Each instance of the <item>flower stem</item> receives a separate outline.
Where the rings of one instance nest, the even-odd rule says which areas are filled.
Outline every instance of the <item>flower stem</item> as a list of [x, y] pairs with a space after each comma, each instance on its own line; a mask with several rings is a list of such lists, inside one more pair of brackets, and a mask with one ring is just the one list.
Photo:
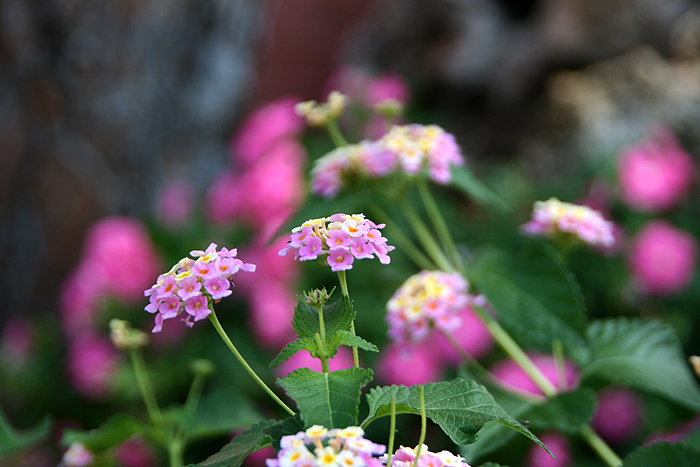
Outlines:
[[159, 408], [149, 379], [141, 351], [138, 347], [129, 351], [132, 365], [140, 392], [144, 402], [151, 423], [155, 426], [161, 426], [165, 423], [162, 414]]
[[447, 272], [453, 272], [454, 268], [441, 249], [420, 217], [406, 199], [403, 199], [401, 204], [405, 214], [411, 226], [431, 258], [440, 269]]
[[396, 397], [392, 395], [390, 405], [390, 430], [388, 448], [388, 456], [386, 466], [391, 467], [391, 460], [393, 453], [393, 448], [395, 439], [396, 423]]
[[462, 270], [462, 263], [455, 244], [446, 222], [436, 202], [430, 191], [425, 178], [419, 177], [417, 183], [418, 191], [427, 212], [435, 228], [443, 247], [449, 254], [453, 262], [459, 270]]
[[326, 125], [327, 131], [331, 139], [336, 146], [336, 147], [340, 147], [347, 146], [348, 142], [342, 134], [336, 120], [332, 118]]
[[[339, 271], [337, 272], [340, 284], [342, 295], [349, 300], [349, 294], [347, 284], [345, 271]], [[354, 367], [359, 368], [359, 357], [358, 348], [353, 346], [352, 348]], [[356, 335], [354, 320], [352, 321], [350, 330], [352, 334]]]
[[424, 385], [419, 385], [417, 386], [420, 404], [421, 416], [421, 432], [418, 444], [416, 451], [416, 456], [414, 460], [413, 467], [416, 467], [418, 462], [425, 439], [427, 428], [427, 422], [425, 410], [424, 391]]
[[262, 380], [249, 365], [234, 345], [222, 327], [213, 309], [212, 308], [209, 318], [222, 339], [236, 358], [250, 375], [265, 392], [286, 411], [291, 415], [294, 416], [295, 412], [286, 405]]
[[623, 465], [623, 461], [593, 429], [589, 424], [584, 424], [579, 431], [584, 440], [588, 443], [603, 461], [610, 467], [619, 467]]
[[322, 354], [319, 358], [321, 360], [322, 368], [322, 373], [329, 373], [330, 371], [328, 359], [325, 349], [325, 343], [322, 339], [319, 333], [315, 333], [315, 339], [318, 347]]
[[432, 270], [436, 269], [435, 264], [426, 256], [419, 249], [401, 230], [382, 208], [375, 204], [373, 208], [377, 213], [379, 218], [383, 219], [386, 222], [389, 235], [394, 243], [401, 249], [416, 266], [422, 269]]

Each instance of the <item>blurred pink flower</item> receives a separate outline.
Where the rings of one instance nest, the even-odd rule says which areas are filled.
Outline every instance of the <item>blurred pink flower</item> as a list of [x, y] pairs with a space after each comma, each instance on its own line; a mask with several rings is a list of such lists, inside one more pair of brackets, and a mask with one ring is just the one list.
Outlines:
[[59, 295], [59, 302], [60, 318], [63, 331], [69, 337], [78, 337], [94, 333], [95, 319], [102, 298], [106, 280], [100, 267], [95, 263], [83, 260], [68, 276], [61, 285]]
[[691, 157], [682, 147], [671, 130], [666, 128], [661, 128], [644, 140], [623, 150], [618, 159], [618, 175], [620, 186], [620, 196], [623, 202], [633, 209], [646, 212], [655, 212], [667, 210], [672, 208], [685, 198], [689, 189], [696, 177], [696, 171]]
[[29, 319], [19, 316], [12, 316], [5, 324], [0, 335], [0, 359], [4, 368], [13, 371], [17, 371], [24, 367], [29, 358], [33, 341], [33, 328]]
[[142, 439], [138, 437], [132, 437], [119, 445], [116, 450], [115, 456], [122, 467], [151, 467], [157, 464], [157, 458], [154, 449]]
[[661, 220], [654, 220], [645, 225], [632, 241], [632, 245], [629, 254], [629, 263], [633, 280], [643, 293], [658, 295], [667, 295], [682, 291], [692, 282], [695, 272], [698, 246], [695, 238], [687, 232], [677, 229], [665, 221]]
[[92, 225], [87, 235], [83, 261], [93, 263], [99, 267], [104, 278], [104, 291], [111, 294], [124, 301], [133, 303], [141, 299], [143, 295], [143, 290], [149, 286], [152, 279], [160, 268], [160, 262], [145, 226], [139, 221], [131, 217], [105, 217]]
[[609, 443], [618, 444], [629, 440], [638, 432], [642, 425], [642, 406], [640, 398], [632, 391], [626, 388], [613, 386], [600, 391], [598, 398], [598, 404], [591, 423], [598, 434]]
[[[511, 359], [507, 359], [500, 362], [491, 368], [492, 375], [501, 381], [503, 387], [508, 390], [528, 396], [533, 395], [542, 395], [544, 394], [517, 363]], [[550, 355], [531, 353], [529, 356], [544, 375], [557, 389], [562, 390], [558, 375], [554, 358]], [[579, 374], [575, 366], [570, 361], [565, 361], [564, 376], [565, 386], [566, 390], [575, 388], [578, 384]]]
[[255, 278], [249, 275], [244, 275], [237, 279], [236, 286], [241, 292], [246, 293], [253, 290], [258, 284], [270, 281], [279, 281], [285, 283], [291, 283], [297, 279], [299, 272], [299, 263], [290, 256], [283, 257], [278, 254], [279, 250], [287, 247], [288, 236], [284, 235], [274, 240], [268, 245], [264, 242], [257, 241], [242, 252], [242, 256], [244, 256], [257, 266]]
[[205, 210], [207, 218], [212, 223], [219, 225], [227, 225], [232, 223], [239, 218], [242, 204], [243, 205], [245, 196], [240, 186], [239, 178], [233, 171], [229, 170], [220, 174], [214, 179], [206, 193]]
[[77, 392], [90, 399], [103, 399], [109, 396], [114, 388], [113, 384], [119, 362], [119, 355], [109, 339], [96, 337], [88, 337], [81, 339], [76, 339], [71, 342], [67, 357], [67, 371], [70, 383]]
[[370, 108], [381, 102], [390, 99], [404, 105], [408, 102], [410, 96], [410, 92], [405, 80], [398, 75], [393, 73], [386, 73], [379, 76], [372, 78], [367, 82], [364, 97], [364, 104]]
[[294, 107], [301, 100], [291, 97], [285, 97], [273, 102], [263, 105], [250, 113], [232, 140], [232, 160], [239, 162], [244, 166], [251, 166], [270, 149], [272, 145], [280, 140], [295, 136], [301, 132], [304, 127], [304, 120], [294, 112]]
[[249, 295], [249, 305], [250, 321], [254, 335], [261, 345], [272, 350], [278, 350], [294, 339], [295, 333], [292, 325], [292, 321], [297, 300], [294, 290], [288, 284], [278, 281], [272, 281], [267, 279], [258, 281], [259, 285], [252, 289]]
[[376, 378], [383, 383], [409, 386], [414, 385], [440, 381], [442, 370], [439, 360], [436, 356], [433, 342], [424, 341], [408, 348], [391, 344], [382, 349], [376, 364]]
[[[471, 307], [466, 307], [458, 314], [461, 324], [451, 333], [464, 350], [472, 356], [477, 359], [487, 354], [493, 346], [493, 339], [485, 325], [478, 317]], [[460, 363], [461, 359], [447, 340], [442, 334], [436, 333], [437, 337], [435, 343], [440, 350], [436, 353], [438, 359], [447, 364], [456, 365]]]
[[[280, 364], [275, 370], [276, 376], [282, 378], [286, 376], [290, 373], [299, 368], [309, 368], [317, 372], [321, 372], [322, 368], [320, 360], [312, 357], [308, 351], [301, 351], [296, 353], [293, 357]], [[346, 347], [339, 347], [337, 352], [334, 358], [329, 359], [329, 366], [331, 371], [352, 368], [354, 365], [352, 352], [350, 348]]]
[[175, 179], [167, 183], [160, 193], [157, 202], [157, 212], [159, 220], [165, 225], [171, 227], [180, 227], [186, 224], [191, 218], [194, 201], [194, 194], [192, 185], [185, 179]]
[[59, 467], [88, 467], [94, 462], [94, 456], [81, 442], [74, 442], [69, 447], [63, 456]]
[[270, 446], [266, 448], [261, 449], [250, 454], [246, 457], [243, 463], [244, 467], [266, 467], [266, 459], [275, 457], [275, 453], [274, 448]]
[[543, 442], [556, 458], [554, 459], [543, 449], [534, 443], [529, 449], [526, 459], [526, 467], [569, 467], [572, 463], [572, 459], [568, 439], [562, 434], [555, 432], [548, 432], [540, 435], [539, 438]]

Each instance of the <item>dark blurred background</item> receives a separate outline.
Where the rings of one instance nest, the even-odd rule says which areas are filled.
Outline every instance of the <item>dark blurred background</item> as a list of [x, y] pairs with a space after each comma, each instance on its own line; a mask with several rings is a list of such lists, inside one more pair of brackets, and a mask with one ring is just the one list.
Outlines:
[[575, 155], [589, 157], [639, 138], [650, 124], [661, 120], [676, 130], [689, 149], [697, 149], [700, 133], [696, 126], [700, 115], [700, 14], [697, 3], [689, 0], [460, 0], [427, 2], [419, 0], [104, 0], [1, 0], [0, 9], [0, 268], [0, 325], [9, 315], [53, 312], [57, 287], [79, 258], [83, 236], [90, 223], [107, 214], [151, 215], [158, 192], [169, 179], [187, 176], [201, 192], [226, 163], [229, 141], [237, 125], [254, 105], [288, 95], [304, 99], [322, 99], [328, 77], [343, 64], [400, 73], [411, 86], [416, 115], [445, 125], [458, 139], [473, 166], [517, 159], [541, 177], [555, 177], [573, 163]]

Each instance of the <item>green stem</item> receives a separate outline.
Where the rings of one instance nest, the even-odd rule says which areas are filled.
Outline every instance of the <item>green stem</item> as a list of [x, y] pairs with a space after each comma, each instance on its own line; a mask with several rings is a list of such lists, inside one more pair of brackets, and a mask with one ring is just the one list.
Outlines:
[[[339, 271], [337, 272], [340, 284], [342, 295], [349, 300], [349, 294], [347, 284], [345, 271]], [[359, 355], [358, 348], [353, 346], [352, 349], [354, 363], [354, 367], [359, 368]], [[356, 335], [354, 320], [352, 321], [350, 331]]]
[[169, 463], [170, 467], [179, 467], [184, 465], [183, 458], [183, 452], [184, 448], [182, 440], [178, 437], [170, 442], [168, 447], [169, 459]]
[[623, 465], [623, 461], [593, 429], [589, 424], [586, 424], [581, 427], [579, 431], [584, 440], [588, 443], [603, 461], [610, 467], [619, 467]]
[[427, 422], [425, 409], [424, 392], [424, 388], [422, 384], [417, 386], [420, 404], [421, 416], [421, 432], [418, 445], [416, 451], [416, 456], [414, 460], [413, 467], [416, 467], [418, 462], [425, 439], [427, 428]]
[[322, 368], [322, 373], [329, 373], [330, 371], [328, 359], [325, 349], [325, 341], [323, 341], [319, 333], [315, 333], [315, 339], [318, 347], [322, 354], [319, 358], [321, 360]]
[[249, 365], [234, 345], [222, 327], [213, 309], [212, 308], [209, 318], [222, 339], [233, 354], [249, 374], [266, 393], [286, 411], [291, 415], [294, 416], [295, 412], [286, 405], [262, 380]]
[[164, 421], [162, 414], [159, 408], [150, 382], [141, 350], [137, 348], [130, 350], [130, 354], [132, 365], [140, 392], [144, 402], [151, 423], [155, 426], [163, 425]]
[[454, 264], [462, 271], [462, 262], [457, 250], [456, 245], [453, 239], [446, 222], [435, 200], [430, 191], [425, 178], [419, 177], [417, 183], [418, 191], [427, 212], [435, 228], [443, 247], [449, 254]]
[[566, 374], [564, 351], [563, 345], [560, 339], [555, 339], [552, 345], [553, 349], [553, 355], [555, 363], [555, 367], [557, 379], [558, 386], [560, 389], [560, 391], [564, 391], [568, 389], [568, 384]]
[[401, 203], [403, 209], [409, 223], [431, 258], [440, 269], [447, 272], [453, 272], [454, 268], [445, 255], [420, 217], [413, 208], [408, 201], [404, 198]]
[[201, 397], [206, 379], [205, 375], [196, 374], [190, 387], [186, 400], [185, 405], [185, 409], [188, 413], [192, 415], [195, 413]]
[[382, 208], [375, 204], [372, 209], [378, 214], [377, 218], [383, 219], [387, 225], [387, 229], [389, 236], [394, 244], [399, 247], [414, 264], [421, 269], [433, 270], [437, 268], [434, 263], [426, 256], [419, 249], [403, 232], [398, 226], [386, 213]]
[[336, 147], [340, 147], [347, 146], [348, 142], [342, 134], [336, 120], [332, 119], [326, 124], [326, 128], [331, 139], [336, 146]]
[[390, 405], [390, 430], [388, 448], [388, 456], [386, 466], [391, 467], [391, 460], [393, 453], [393, 448], [395, 439], [396, 423], [396, 397], [392, 395]]

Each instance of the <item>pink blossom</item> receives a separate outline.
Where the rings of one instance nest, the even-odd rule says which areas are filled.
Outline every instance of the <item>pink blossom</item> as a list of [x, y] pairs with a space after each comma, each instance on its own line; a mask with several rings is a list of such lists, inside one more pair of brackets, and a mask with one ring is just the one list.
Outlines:
[[[539, 388], [530, 378], [520, 366], [511, 359], [506, 359], [497, 364], [491, 369], [491, 373], [502, 383], [503, 387], [516, 393], [520, 393], [526, 396], [534, 394], [537, 395], [544, 395]], [[578, 371], [574, 365], [565, 359], [564, 374], [560, 377], [557, 373], [556, 363], [552, 355], [534, 354], [528, 354], [535, 365], [544, 375], [558, 390], [562, 391], [575, 388], [578, 384], [579, 376]]]
[[533, 444], [530, 447], [526, 459], [526, 467], [567, 467], [572, 465], [572, 457], [570, 452], [569, 441], [564, 435], [556, 432], [547, 432], [539, 436], [540, 439], [554, 455], [557, 459], [554, 459], [543, 449], [539, 445]]
[[169, 227], [180, 227], [186, 224], [191, 218], [194, 202], [194, 194], [192, 184], [186, 179], [179, 178], [169, 181], [161, 191], [157, 201], [157, 212], [159, 220], [165, 225]]
[[655, 295], [670, 295], [681, 291], [688, 287], [694, 278], [698, 248], [696, 239], [688, 232], [678, 229], [663, 220], [655, 220], [646, 224], [633, 239], [629, 254], [629, 262], [633, 280], [640, 290], [644, 293]]
[[299, 264], [291, 258], [278, 255], [279, 250], [286, 246], [289, 237], [285, 236], [280, 236], [268, 245], [261, 242], [257, 242], [253, 245], [247, 248], [245, 252], [245, 257], [249, 258], [251, 262], [257, 265], [255, 276], [249, 275], [241, 275], [237, 280], [237, 289], [246, 291], [254, 289], [258, 283], [264, 283], [268, 281], [279, 281], [285, 283], [292, 283], [298, 276]]
[[219, 276], [218, 276], [208, 279], [204, 282], [204, 286], [206, 290], [211, 296], [213, 300], [219, 300], [231, 294], [232, 292], [230, 289], [230, 281], [226, 280]]
[[270, 446], [269, 447], [257, 450], [247, 456], [243, 462], [243, 467], [264, 467], [266, 464], [265, 459], [276, 456], [275, 455], [274, 447]]
[[141, 438], [137, 437], [132, 437], [119, 445], [116, 450], [115, 455], [122, 467], [149, 467], [157, 465], [157, 456], [155, 451], [151, 445]]
[[280, 140], [295, 136], [301, 132], [304, 127], [304, 121], [295, 113], [294, 108], [300, 99], [289, 97], [285, 97], [270, 103], [262, 105], [250, 113], [232, 140], [232, 150], [231, 155], [232, 159], [246, 166], [252, 165], [269, 150], [272, 145]]
[[250, 291], [249, 302], [250, 324], [259, 343], [263, 346], [272, 350], [278, 351], [294, 338], [294, 330], [292, 324], [293, 313], [297, 302], [295, 293], [286, 283], [271, 279], [262, 280]]
[[231, 171], [227, 171], [218, 175], [214, 180], [207, 191], [206, 196], [206, 207], [205, 205], [206, 216], [209, 221], [217, 225], [226, 225], [230, 224], [239, 217], [244, 200], [244, 194], [239, 187], [240, 183], [236, 174]]
[[212, 311], [208, 308], [208, 301], [206, 297], [202, 295], [198, 295], [190, 298], [186, 300], [184, 308], [186, 312], [194, 318], [194, 321], [199, 321], [207, 317]]
[[139, 299], [143, 290], [149, 283], [160, 267], [160, 262], [145, 226], [138, 220], [125, 217], [107, 217], [94, 224], [90, 229], [87, 235], [83, 261], [92, 263], [99, 267], [105, 280], [103, 285], [107, 293], [113, 294], [122, 300], [132, 303]]
[[618, 164], [618, 175], [620, 186], [620, 196], [623, 202], [633, 209], [645, 212], [655, 212], [664, 211], [672, 208], [685, 198], [696, 177], [696, 170], [691, 157], [683, 148], [671, 130], [660, 127], [657, 131], [638, 144], [633, 145], [623, 150], [619, 157]]
[[[476, 314], [470, 306], [466, 306], [458, 315], [460, 323], [452, 333], [455, 339], [466, 352], [476, 359], [483, 357], [492, 349], [494, 341], [492, 337], [482, 320]], [[453, 365], [460, 363], [460, 358], [452, 346], [442, 334], [436, 332], [436, 338], [435, 343], [440, 350], [435, 354], [443, 361]]]
[[88, 467], [94, 462], [94, 456], [81, 442], [75, 442], [70, 445], [68, 449], [64, 454], [59, 467]]
[[375, 78], [371, 78], [368, 83], [365, 91], [364, 102], [367, 107], [372, 107], [382, 102], [390, 99], [404, 105], [409, 101], [410, 92], [406, 82], [399, 75], [391, 73], [386, 73]]
[[74, 339], [68, 349], [67, 362], [67, 372], [72, 386], [77, 392], [90, 399], [103, 399], [110, 395], [114, 387], [114, 381], [119, 361], [118, 353], [109, 339], [97, 337], [87, 337], [82, 339]]
[[331, 267], [331, 271], [337, 272], [338, 271], [343, 271], [351, 269], [354, 261], [354, 257], [350, 249], [343, 247], [336, 247], [329, 250], [327, 259], [328, 263]]
[[[313, 358], [308, 351], [301, 351], [275, 368], [275, 372], [278, 377], [284, 377], [293, 371], [299, 368], [309, 368], [317, 372], [322, 372], [321, 359]], [[348, 347], [339, 347], [335, 356], [329, 359], [329, 363], [330, 371], [352, 368], [354, 364], [352, 352]]]
[[632, 391], [623, 387], [613, 387], [602, 390], [598, 396], [598, 404], [591, 423], [595, 430], [603, 439], [612, 444], [618, 444], [629, 440], [638, 433], [643, 423], [642, 403], [639, 397]]
[[64, 332], [68, 337], [80, 336], [86, 333], [94, 333], [95, 318], [104, 295], [105, 283], [106, 279], [102, 273], [102, 269], [95, 264], [84, 260], [68, 276], [61, 285], [59, 295], [59, 305], [61, 325]]
[[177, 295], [184, 301], [197, 297], [201, 295], [202, 282], [200, 282], [201, 278], [191, 275], [178, 281], [178, 286]]
[[442, 370], [440, 359], [437, 355], [432, 344], [427, 342], [408, 348], [395, 345], [390, 345], [382, 349], [377, 362], [377, 378], [386, 384], [404, 385], [408, 386], [440, 381]]

